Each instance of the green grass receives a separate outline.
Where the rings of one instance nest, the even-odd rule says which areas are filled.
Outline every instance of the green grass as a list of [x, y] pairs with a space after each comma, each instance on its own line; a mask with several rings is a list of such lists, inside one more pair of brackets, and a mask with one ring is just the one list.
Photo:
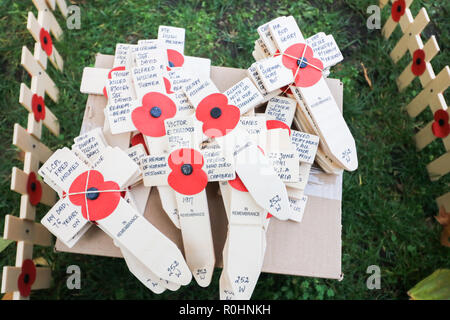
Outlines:
[[[55, 44], [65, 61], [65, 73], [56, 72], [51, 65], [48, 72], [60, 89], [61, 96], [58, 104], [46, 102], [62, 123], [61, 135], [55, 138], [44, 129], [43, 140], [54, 149], [67, 144], [78, 134], [87, 97], [79, 92], [83, 66], [93, 66], [95, 52], [113, 54], [117, 42], [133, 42], [145, 38], [156, 38], [159, 24], [186, 27], [186, 54], [210, 58], [213, 65], [247, 68], [253, 60], [251, 54], [257, 26], [280, 15], [294, 15], [304, 34], [308, 36], [320, 31], [333, 34], [345, 57], [344, 63], [334, 68], [331, 76], [339, 78], [344, 82], [344, 115], [357, 143], [360, 165], [358, 171], [344, 174], [342, 234], [342, 267], [344, 279], [340, 281], [268, 274], [262, 274], [253, 295], [253, 299], [406, 299], [408, 290], [436, 269], [450, 266], [450, 250], [439, 245], [440, 227], [433, 217], [437, 212], [435, 198], [449, 190], [449, 176], [431, 183], [424, 167], [443, 152], [442, 141], [436, 141], [421, 152], [416, 152], [412, 138], [415, 131], [433, 118], [429, 110], [416, 119], [410, 119], [403, 108], [420, 90], [418, 79], [402, 94], [398, 94], [395, 79], [409, 62], [409, 54], [395, 66], [387, 55], [401, 35], [398, 29], [388, 41], [382, 38], [379, 31], [366, 29], [366, 7], [378, 1], [322, 0], [297, 1], [279, 0], [276, 5], [259, 1], [211, 1], [72, 1], [81, 6], [81, 30], [67, 30], [60, 14], [56, 14], [65, 32], [64, 41]], [[130, 275], [123, 260], [61, 253], [55, 254], [51, 248], [36, 247], [34, 257], [44, 256], [50, 262], [54, 277], [51, 289], [33, 292], [33, 299], [217, 299], [219, 271], [215, 272], [212, 284], [205, 290], [194, 283], [176, 292], [154, 295]], [[0, 70], [1, 123], [0, 140], [2, 156], [0, 160], [0, 229], [3, 230], [3, 216], [9, 214], [18, 215], [20, 196], [9, 191], [11, 166], [23, 167], [12, 144], [12, 126], [17, 122], [26, 127], [26, 111], [18, 102], [20, 82], [30, 83], [29, 77], [20, 65], [21, 46], [33, 49], [34, 41], [26, 29], [27, 10], [36, 12], [31, 1], [3, 0], [0, 6], [3, 15], [0, 21]], [[433, 23], [423, 33], [424, 39], [436, 33], [442, 52], [432, 62], [437, 74], [448, 62], [449, 1], [415, 1], [411, 9], [415, 15], [422, 5], [426, 7]], [[82, 289], [70, 291], [66, 287], [66, 267], [72, 264], [80, 265], [82, 272]], [[366, 289], [367, 266], [380, 265], [382, 278], [380, 291]], [[0, 265], [13, 265], [15, 260], [15, 243], [1, 253]], [[364, 78], [361, 62], [363, 62], [373, 83], [372, 91]], [[42, 216], [47, 208], [39, 206], [38, 217]], [[383, 12], [383, 23], [390, 11], [386, 7]]]

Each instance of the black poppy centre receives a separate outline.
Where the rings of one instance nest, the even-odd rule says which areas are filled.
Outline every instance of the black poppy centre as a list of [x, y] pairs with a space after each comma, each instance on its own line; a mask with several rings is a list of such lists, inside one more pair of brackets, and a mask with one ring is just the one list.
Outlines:
[[160, 117], [162, 113], [161, 108], [157, 107], [159, 106], [155, 106], [150, 109], [150, 115], [154, 118], [158, 118]]
[[89, 200], [96, 200], [99, 196], [98, 188], [92, 187], [87, 190], [86, 197]]
[[191, 164], [184, 164], [181, 166], [181, 170], [182, 174], [187, 175], [191, 175], [193, 171], [193, 168]]
[[306, 58], [304, 57], [302, 58], [297, 59], [297, 65], [301, 68], [306, 68], [307, 66], [307, 62], [308, 62]]
[[222, 114], [222, 110], [218, 107], [215, 107], [211, 109], [210, 113], [211, 117], [215, 119], [219, 118]]

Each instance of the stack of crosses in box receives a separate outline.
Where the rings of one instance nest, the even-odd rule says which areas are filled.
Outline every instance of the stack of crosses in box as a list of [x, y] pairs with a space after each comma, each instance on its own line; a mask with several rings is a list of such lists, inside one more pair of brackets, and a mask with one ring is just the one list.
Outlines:
[[[73, 247], [93, 225], [103, 230], [120, 250], [131, 273], [150, 290], [158, 294], [168, 290], [174, 291], [190, 283], [193, 277], [200, 287], [209, 287], [216, 262], [208, 202], [205, 189], [208, 183], [218, 183], [228, 222], [227, 236], [223, 249], [223, 267], [220, 278], [220, 299], [250, 299], [260, 274], [266, 249], [266, 233], [272, 219], [291, 220], [300, 223], [308, 199], [304, 192], [314, 161], [327, 173], [338, 174], [344, 169], [352, 171], [358, 167], [355, 142], [324, 79], [329, 73], [329, 68], [344, 59], [332, 36], [320, 33], [308, 38], [304, 37], [293, 17], [280, 17], [259, 27], [253, 55], [256, 60], [248, 69], [247, 77], [221, 92], [210, 78], [210, 60], [184, 55], [185, 29], [160, 25], [157, 39], [139, 40], [137, 44], [117, 43], [112, 70], [85, 68], [81, 92], [93, 94], [103, 94], [108, 100], [103, 127], [90, 130], [75, 138], [71, 147], [57, 150], [39, 170], [45, 182], [58, 192], [60, 199], [41, 221], [66, 246]], [[182, 235], [183, 251], [143, 216], [151, 188], [157, 188], [164, 211]]]

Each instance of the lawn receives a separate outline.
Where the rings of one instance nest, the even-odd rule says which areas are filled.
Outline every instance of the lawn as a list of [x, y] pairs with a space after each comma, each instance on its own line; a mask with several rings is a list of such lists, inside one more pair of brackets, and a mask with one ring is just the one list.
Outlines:
[[[425, 165], [444, 152], [442, 142], [436, 141], [421, 152], [417, 152], [412, 138], [415, 131], [433, 118], [429, 110], [416, 119], [411, 119], [403, 108], [420, 90], [418, 79], [402, 94], [398, 94], [395, 79], [410, 61], [409, 54], [395, 66], [388, 55], [400, 36], [398, 28], [389, 41], [383, 39], [380, 30], [368, 30], [366, 8], [378, 1], [322, 0], [294, 1], [290, 0], [268, 1], [114, 1], [72, 1], [81, 7], [81, 30], [67, 30], [61, 14], [56, 14], [64, 31], [64, 40], [55, 45], [65, 61], [65, 73], [59, 73], [50, 65], [47, 71], [60, 89], [60, 103], [48, 102], [48, 106], [57, 116], [62, 124], [60, 137], [55, 137], [44, 129], [43, 140], [53, 149], [65, 146], [79, 133], [87, 97], [79, 92], [82, 71], [85, 66], [93, 66], [95, 53], [113, 54], [116, 42], [136, 43], [137, 39], [156, 38], [159, 24], [186, 27], [186, 54], [210, 58], [213, 65], [246, 68], [254, 61], [251, 54], [259, 25], [281, 15], [293, 15], [306, 36], [322, 31], [333, 34], [345, 57], [344, 62], [334, 68], [330, 77], [340, 78], [344, 84], [344, 116], [356, 140], [359, 156], [359, 170], [344, 174], [342, 212], [342, 268], [345, 278], [341, 281], [268, 274], [262, 274], [253, 295], [253, 299], [407, 299], [407, 291], [437, 268], [450, 267], [450, 250], [439, 244], [440, 227], [433, 217], [438, 210], [434, 199], [448, 191], [450, 183], [449, 175], [434, 183], [429, 180]], [[216, 270], [212, 283], [207, 289], [201, 288], [194, 282], [178, 291], [154, 295], [129, 274], [124, 260], [62, 253], [55, 254], [52, 248], [35, 247], [34, 257], [42, 256], [50, 263], [54, 277], [51, 289], [33, 292], [33, 299], [217, 299], [220, 270]], [[20, 196], [9, 190], [12, 166], [22, 167], [12, 140], [12, 128], [16, 122], [26, 127], [26, 110], [18, 103], [20, 82], [30, 85], [30, 78], [20, 64], [21, 47], [25, 44], [31, 51], [35, 42], [26, 29], [27, 11], [36, 11], [31, 1], [2, 0], [0, 6], [2, 16], [0, 20], [0, 95], [1, 99], [0, 136], [1, 153], [0, 168], [0, 230], [3, 230], [4, 214], [18, 215]], [[427, 10], [432, 22], [422, 34], [423, 39], [436, 35], [442, 52], [432, 61], [436, 74], [448, 63], [450, 1], [418, 1], [411, 5], [414, 16], [423, 5]], [[66, 267], [73, 264], [79, 265], [82, 272], [81, 290], [68, 290], [66, 286]], [[367, 268], [370, 264], [381, 267], [381, 290], [368, 290], [366, 286]], [[0, 254], [0, 265], [14, 265], [16, 248], [14, 242]], [[365, 66], [374, 88], [366, 81], [361, 63]], [[42, 217], [47, 208], [39, 205], [38, 218]], [[383, 23], [389, 13], [389, 7], [382, 11]]]

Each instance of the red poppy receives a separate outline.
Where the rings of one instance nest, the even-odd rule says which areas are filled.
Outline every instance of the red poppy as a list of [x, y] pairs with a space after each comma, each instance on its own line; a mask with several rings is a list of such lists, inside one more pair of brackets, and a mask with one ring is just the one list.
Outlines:
[[439, 109], [441, 110], [437, 110], [434, 114], [434, 120], [435, 120], [432, 125], [432, 131], [435, 136], [439, 138], [445, 138], [449, 135], [450, 131], [449, 116], [448, 112], [445, 110]]
[[[126, 69], [125, 66], [121, 66], [114, 68], [109, 71], [108, 75], [108, 79], [111, 79], [112, 77], [112, 72], [115, 71], [124, 71]], [[107, 98], [108, 98], [106, 88], [105, 86], [103, 89], [103, 95]]]
[[131, 146], [136, 146], [134, 145], [142, 144], [144, 146], [145, 150], [146, 153], [149, 154], [149, 152], [143, 136], [141, 133], [137, 133], [139, 134], [135, 134], [131, 139]]
[[[85, 219], [92, 221], [100, 220], [109, 216], [116, 209], [121, 197], [119, 185], [113, 181], [105, 181], [103, 176], [98, 170], [89, 170], [78, 176], [72, 183], [69, 189], [69, 200], [75, 205], [82, 207], [82, 214]], [[117, 190], [117, 192], [101, 192], [106, 190]], [[89, 173], [89, 179], [87, 182], [88, 175]]]
[[214, 93], [204, 98], [199, 104], [196, 110], [196, 118], [203, 123], [202, 129], [206, 136], [213, 138], [224, 136], [236, 127], [240, 118], [240, 111], [238, 107], [228, 104], [228, 99], [224, 94], [218, 93]]
[[235, 179], [234, 180], [230, 180], [227, 182], [231, 185], [230, 186], [239, 191], [246, 192], [248, 192], [248, 190], [245, 186], [240, 178], [236, 172], [235, 177]]
[[165, 87], [167, 95], [168, 94], [172, 94], [175, 92], [171, 90], [171, 84], [170, 80], [165, 77], [163, 77]]
[[285, 129], [289, 130], [289, 135], [291, 135], [291, 130], [289, 126], [283, 122], [278, 120], [267, 120], [266, 123], [267, 130], [275, 129], [282, 128], [280, 129]]
[[170, 68], [177, 67], [182, 67], [184, 63], [184, 57], [182, 54], [175, 50], [171, 49], [167, 49], [168, 62], [169, 66], [168, 70], [170, 70]]
[[164, 120], [175, 116], [177, 109], [175, 103], [166, 95], [156, 92], [152, 92], [145, 94], [142, 100], [142, 106], [133, 110], [132, 115], [132, 121], [136, 128], [144, 135], [152, 137], [161, 137], [166, 134], [165, 129]]
[[40, 42], [42, 50], [45, 51], [48, 56], [51, 56], [53, 47], [52, 40], [52, 39], [48, 31], [43, 28], [41, 28], [40, 33]]
[[412, 73], [417, 76], [421, 76], [425, 71], [426, 67], [425, 54], [424, 50], [418, 49], [413, 53], [413, 58], [412, 65], [411, 70], [412, 68]]
[[177, 192], [186, 195], [192, 195], [200, 193], [206, 187], [208, 180], [207, 174], [202, 169], [204, 162], [203, 156], [199, 151], [189, 148], [182, 148], [174, 151], [169, 155], [168, 164], [172, 170], [168, 177], [168, 184]]
[[323, 64], [320, 59], [314, 58], [314, 54], [311, 47], [301, 43], [297, 43], [287, 48], [283, 55], [282, 61], [284, 66], [289, 69], [291, 69], [295, 78], [294, 82], [297, 87], [309, 87], [317, 83], [321, 79], [322, 75]]
[[394, 2], [391, 8], [391, 14], [392, 18], [395, 22], [399, 22], [400, 18], [404, 15], [406, 9], [406, 5], [405, 0], [398, 0]]
[[35, 120], [38, 122], [45, 119], [46, 111], [44, 99], [43, 97], [36, 95], [38, 94], [34, 94], [33, 93], [31, 105], [32, 103], [32, 111], [34, 115]]
[[31, 288], [34, 283], [36, 279], [36, 269], [35, 265], [33, 261], [29, 259], [25, 259], [27, 260], [24, 260], [21, 268], [21, 272], [18, 278], [18, 288], [20, 293], [22, 297], [27, 297], [29, 296], [31, 292]]
[[27, 183], [27, 187], [26, 187], [29, 200], [30, 203], [34, 206], [35, 206], [40, 202], [42, 195], [42, 186], [38, 179], [37, 180], [37, 176], [34, 172], [30, 172], [28, 176]]

